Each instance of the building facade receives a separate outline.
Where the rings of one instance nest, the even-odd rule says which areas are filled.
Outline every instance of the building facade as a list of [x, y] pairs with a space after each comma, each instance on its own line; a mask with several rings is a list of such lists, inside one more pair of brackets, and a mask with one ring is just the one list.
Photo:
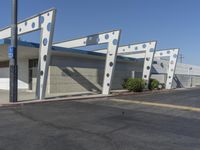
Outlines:
[[[50, 63], [49, 72], [47, 83], [47, 93], [62, 93], [85, 92], [89, 91], [91, 92], [100, 93], [102, 89], [106, 55], [101, 53], [77, 49], [62, 48], [58, 47], [53, 47], [52, 50]], [[19, 75], [19, 89], [27, 90], [31, 91], [35, 91], [36, 87], [37, 70], [38, 64], [39, 48], [39, 44], [22, 41], [19, 41], [18, 59]], [[136, 59], [130, 58], [123, 56], [118, 56], [115, 70], [111, 88], [113, 90], [122, 89], [122, 84], [124, 79], [131, 77], [135, 77], [140, 78], [142, 77], [143, 66], [144, 60], [140, 59]], [[173, 82], [173, 88], [189, 87], [194, 86], [200, 85], [200, 67], [191, 65], [183, 64], [177, 64], [177, 65]], [[9, 76], [8, 49], [10, 42], [9, 40], [2, 40], [0, 46], [0, 90], [9, 90]], [[168, 60], [156, 59], [153, 64], [152, 74], [151, 77], [158, 79], [161, 83], [165, 83], [167, 74], [166, 76], [168, 65]]]

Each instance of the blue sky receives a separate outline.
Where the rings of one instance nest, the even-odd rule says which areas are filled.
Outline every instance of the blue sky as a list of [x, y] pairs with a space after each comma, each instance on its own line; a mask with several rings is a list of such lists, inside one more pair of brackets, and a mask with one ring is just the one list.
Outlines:
[[[57, 9], [57, 14], [54, 38], [55, 43], [57, 41], [74, 38], [90, 34], [117, 29], [122, 29], [122, 33], [120, 42], [123, 46], [125, 44], [154, 40], [158, 41], [157, 49], [170, 48], [180, 48], [184, 56], [184, 63], [200, 65], [200, 8], [200, 0], [19, 0], [19, 20], [24, 19], [47, 9], [54, 7]], [[0, 3], [0, 29], [10, 24], [11, 8], [11, 0], [1, 0]], [[39, 42], [39, 32], [22, 37], [26, 40]]]

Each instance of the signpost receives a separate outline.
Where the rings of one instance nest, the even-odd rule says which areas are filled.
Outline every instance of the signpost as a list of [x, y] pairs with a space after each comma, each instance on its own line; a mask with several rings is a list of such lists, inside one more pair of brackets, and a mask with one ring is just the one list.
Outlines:
[[10, 91], [9, 95], [10, 99], [10, 102], [17, 102], [18, 96], [18, 74], [17, 57], [17, 21], [18, 9], [17, 11], [18, 5], [18, 0], [12, 0], [12, 9], [11, 32], [11, 46], [9, 47], [8, 54], [10, 61], [9, 60], [10, 76]]

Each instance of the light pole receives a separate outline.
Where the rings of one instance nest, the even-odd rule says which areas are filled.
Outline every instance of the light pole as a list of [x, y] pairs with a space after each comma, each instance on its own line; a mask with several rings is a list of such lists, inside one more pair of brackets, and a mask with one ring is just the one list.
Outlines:
[[9, 94], [10, 98], [10, 102], [17, 102], [18, 96], [18, 74], [17, 57], [17, 25], [18, 7], [18, 0], [12, 0], [12, 8], [11, 31], [11, 45], [9, 49], [9, 54], [10, 62], [9, 60], [10, 76], [10, 92]]
[[189, 79], [190, 87], [192, 87], [192, 79], [190, 73], [190, 72], [192, 69], [192, 67], [189, 67], [188, 70]]

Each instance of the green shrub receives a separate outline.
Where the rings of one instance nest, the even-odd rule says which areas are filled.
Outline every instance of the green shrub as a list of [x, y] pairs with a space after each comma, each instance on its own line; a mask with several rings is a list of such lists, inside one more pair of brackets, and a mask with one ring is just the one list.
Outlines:
[[127, 89], [127, 83], [128, 79], [124, 79], [122, 85], [123, 88], [126, 89]]
[[125, 85], [126, 89], [128, 89], [130, 91], [138, 92], [142, 92], [145, 86], [145, 83], [143, 79], [139, 78], [129, 78], [124, 85]]
[[149, 84], [149, 89], [151, 90], [158, 89], [159, 88], [159, 84], [160, 84], [158, 80], [154, 79], [150, 79]]

